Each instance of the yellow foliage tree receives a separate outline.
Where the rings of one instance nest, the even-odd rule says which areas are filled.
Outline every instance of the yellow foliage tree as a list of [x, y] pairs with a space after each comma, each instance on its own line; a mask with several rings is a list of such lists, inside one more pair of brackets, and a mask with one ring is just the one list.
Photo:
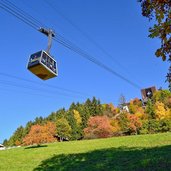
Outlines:
[[170, 113], [170, 109], [164, 107], [166, 106], [161, 102], [156, 102], [155, 105], [155, 112], [156, 118], [157, 120], [161, 120], [164, 119], [169, 118]]
[[146, 120], [148, 118], [146, 114], [145, 113], [144, 109], [142, 107], [138, 107], [136, 112], [135, 113], [135, 114], [138, 118], [142, 120]]
[[74, 109], [73, 111], [74, 117], [78, 125], [80, 125], [82, 123], [82, 119], [79, 112], [78, 111]]
[[142, 105], [141, 101], [137, 98], [136, 98], [132, 100], [131, 100], [129, 105], [129, 109], [130, 113], [135, 114], [136, 112]]
[[111, 118], [110, 123], [112, 127], [112, 130], [114, 134], [118, 133], [121, 129], [120, 125], [119, 124], [118, 120], [114, 119], [112, 119]]

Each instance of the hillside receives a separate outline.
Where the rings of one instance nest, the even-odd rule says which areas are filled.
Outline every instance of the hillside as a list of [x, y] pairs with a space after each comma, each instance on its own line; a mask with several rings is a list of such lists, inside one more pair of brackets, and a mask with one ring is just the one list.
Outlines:
[[2, 151], [0, 151], [0, 170], [5, 171], [46, 171], [55, 171], [53, 170], [62, 171], [78, 171], [92, 171], [99, 170], [97, 171], [130, 170], [166, 170], [168, 171], [171, 167], [171, 133], [164, 133], [162, 134], [145, 135], [131, 136], [119, 137], [103, 139], [76, 141], [47, 144], [45, 144], [39, 147], [34, 146], [30, 147], [23, 147]]
[[68, 141], [85, 139], [106, 138], [117, 136], [129, 135], [146, 134], [150, 134], [167, 132], [171, 131], [171, 93], [167, 90], [162, 90], [154, 92], [156, 93], [144, 103], [140, 99], [136, 98], [127, 103], [126, 104], [123, 96], [122, 101], [118, 107], [115, 107], [112, 103], [108, 104], [102, 104], [98, 98], [97, 100], [94, 96], [92, 99], [88, 99], [83, 103], [72, 103], [68, 109], [62, 108], [55, 112], [53, 112], [45, 118], [41, 117], [36, 117], [34, 121], [30, 121], [24, 126], [19, 126], [13, 134], [8, 140], [4, 140], [3, 144], [6, 146], [16, 146], [21, 145], [21, 146], [45, 143], [49, 143], [58, 141], [69, 140]]

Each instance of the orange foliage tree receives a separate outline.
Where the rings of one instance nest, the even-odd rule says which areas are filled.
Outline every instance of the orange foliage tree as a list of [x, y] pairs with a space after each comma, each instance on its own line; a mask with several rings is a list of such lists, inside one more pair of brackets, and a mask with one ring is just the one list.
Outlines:
[[54, 142], [56, 139], [54, 137], [56, 131], [56, 127], [54, 123], [50, 122], [46, 123], [48, 124], [43, 125], [39, 125], [37, 124], [32, 126], [29, 133], [27, 134], [23, 140], [25, 146], [26, 145], [31, 145], [35, 144], [39, 145], [43, 143], [52, 142]]
[[138, 108], [142, 107], [142, 103], [138, 98], [134, 98], [136, 99], [131, 100], [129, 105], [129, 109], [130, 113], [131, 113], [135, 114], [138, 109]]
[[135, 115], [133, 114], [127, 114], [128, 122], [128, 129], [131, 135], [132, 134], [137, 134], [142, 125], [142, 123], [139, 118]]
[[90, 117], [89, 121], [88, 122], [88, 127], [84, 129], [84, 137], [89, 139], [90, 138], [102, 138], [111, 137], [113, 134], [113, 128], [108, 117], [106, 116], [93, 116], [95, 117]]

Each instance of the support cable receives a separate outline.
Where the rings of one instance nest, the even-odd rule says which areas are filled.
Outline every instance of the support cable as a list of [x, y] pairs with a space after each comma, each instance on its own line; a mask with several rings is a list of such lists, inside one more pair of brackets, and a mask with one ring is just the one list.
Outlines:
[[[128, 79], [115, 71], [103, 63], [98, 60], [94, 57], [71, 42], [70, 41], [66, 41], [62, 36], [60, 36], [56, 38], [53, 38], [54, 40], [70, 50], [73, 51], [84, 58], [92, 62], [100, 67], [116, 76], [121, 79], [128, 83], [134, 87], [140, 89], [140, 86], [137, 84]], [[1, 0], [0, 4], [0, 8], [2, 8], [2, 9], [16, 17], [22, 21], [26, 24], [37, 30], [38, 26], [40, 29], [40, 26], [39, 26], [35, 23], [34, 22], [30, 17], [30, 19], [24, 15], [23, 15], [24, 13], [22, 9], [22, 13], [19, 12], [20, 8], [16, 7], [17, 11], [11, 6], [10, 8], [7, 3], [6, 5], [4, 1], [5, 0]], [[1, 2], [3, 1], [4, 3]]]

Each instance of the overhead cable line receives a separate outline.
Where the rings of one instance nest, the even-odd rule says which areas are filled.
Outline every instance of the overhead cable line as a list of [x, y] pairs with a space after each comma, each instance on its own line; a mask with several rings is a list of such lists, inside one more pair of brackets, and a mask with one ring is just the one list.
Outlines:
[[[25, 17], [20, 13], [15, 10], [15, 9], [8, 6], [8, 4], [3, 4], [5, 3], [0, 2], [0, 8], [4, 10], [14, 16], [20, 20], [34, 29], [38, 30], [37, 29], [37, 26], [34, 22], [29, 19]], [[2, 0], [1, 0], [1, 1], [5, 2]]]
[[84, 58], [85, 58], [90, 61], [102, 68], [116, 76], [121, 79], [128, 83], [136, 88], [141, 89], [141, 87], [137, 84], [131, 81], [125, 77], [120, 74], [116, 72], [112, 69], [101, 62], [99, 61], [95, 58], [84, 51], [78, 47], [76, 45], [75, 47], [71, 46], [65, 42], [61, 41], [63, 40], [59, 40], [55, 38], [54, 39], [55, 41], [62, 44], [62, 45], [78, 54]]
[[76, 24], [70, 19], [60, 11], [54, 3], [51, 2], [53, 1], [44, 0], [45, 3], [52, 9], [53, 9], [54, 12], [59, 15], [63, 18], [78, 31], [88, 40], [93, 44], [104, 54], [119, 66], [125, 70], [128, 71], [128, 69], [124, 66], [117, 60], [101, 45], [90, 36]]
[[0, 84], [5, 85], [16, 87], [27, 89], [34, 91], [41, 91], [42, 94], [42, 92], [49, 95], [58, 95], [68, 97], [82, 97], [79, 95], [75, 96], [68, 94], [54, 91], [50, 91], [45, 89], [37, 88], [24, 85], [20, 85], [13, 82], [4, 80], [0, 80]]
[[[37, 93], [33, 93], [19, 90], [17, 91], [18, 90], [13, 91], [13, 89], [6, 88], [2, 87], [4, 88], [0, 88], [0, 92], [1, 91], [9, 92], [10, 89], [10, 95], [12, 91], [14, 93], [15, 93], [19, 94], [18, 93], [30, 95], [38, 96], [47, 97], [45, 98], [49, 97], [47, 98], [53, 98], [56, 96], [54, 95], [48, 95]], [[66, 97], [69, 98], [71, 97]], [[0, 82], [0, 84], [1, 84], [1, 83]], [[2, 85], [3, 85], [3, 84], [2, 83]], [[65, 96], [64, 95], [64, 97], [65, 97]]]
[[32, 20], [35, 24], [40, 25], [46, 27], [48, 27], [42, 23], [32, 16], [26, 12], [19, 8], [14, 4], [8, 0], [1, 0], [6, 3], [11, 7], [15, 9], [15, 10], [20, 12], [20, 14], [21, 14], [27, 18], [27, 19]]
[[110, 58], [112, 61], [120, 67], [127, 72], [131, 74], [129, 70], [116, 59], [99, 43], [96, 41], [88, 34], [83, 30], [75, 23], [65, 15], [61, 12], [59, 8], [57, 8], [56, 4], [52, 3], [52, 1], [44, 0], [44, 1], [55, 13], [59, 15], [64, 19], [78, 31], [90, 42], [96, 46], [105, 56], [106, 54], [106, 57]]
[[34, 81], [20, 77], [5, 73], [0, 72], [0, 75], [11, 78], [17, 79], [18, 80], [27, 82], [42, 86], [44, 86], [52, 88], [59, 90], [65, 91], [66, 92], [75, 94], [80, 95], [88, 95], [88, 94], [81, 92], [80, 92], [73, 90], [64, 88], [57, 86], [56, 86], [49, 84], [44, 83], [40, 82], [42, 83]]
[[91, 42], [99, 49], [107, 56], [120, 66], [123, 67], [124, 67], [121, 63], [114, 58], [112, 58], [114, 57], [110, 54], [97, 42], [84, 31], [76, 24], [67, 17], [60, 11], [59, 10], [54, 3], [51, 2], [53, 1], [44, 0], [44, 1], [49, 7], [53, 9], [53, 11], [59, 15], [63, 18], [71, 25], [77, 30], [86, 38]]
[[[64, 38], [60, 36], [61, 37], [55, 38], [53, 38], [55, 41], [61, 44], [72, 51], [73, 51], [83, 57], [97, 65], [102, 68], [116, 76], [128, 83], [134, 87], [140, 89], [140, 87], [139, 85], [135, 83], [118, 73], [101, 62], [96, 59], [96, 58], [91, 55], [90, 55], [85, 51], [80, 48], [74, 44], [65, 40]], [[13, 7], [8, 7], [8, 5], [1, 2], [0, 3], [0, 8], [1, 8], [13, 15], [25, 23], [37, 30], [38, 29], [34, 27], [30, 24], [32, 24], [37, 27], [33, 20], [29, 19], [25, 16], [18, 12], [19, 8], [17, 8], [17, 13]]]

